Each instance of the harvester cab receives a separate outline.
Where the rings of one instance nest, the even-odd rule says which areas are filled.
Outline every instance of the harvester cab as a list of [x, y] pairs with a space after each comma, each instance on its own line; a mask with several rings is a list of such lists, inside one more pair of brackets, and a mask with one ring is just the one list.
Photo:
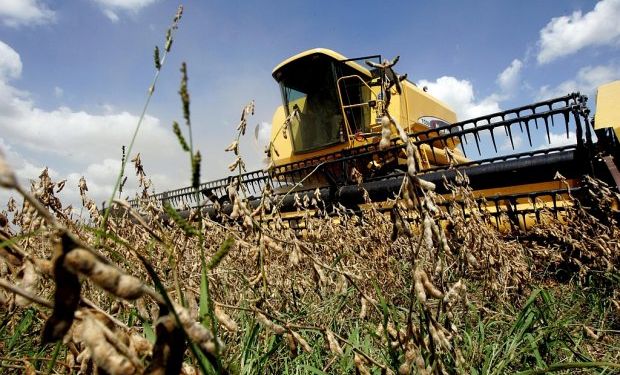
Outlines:
[[[275, 112], [272, 123], [271, 141], [266, 152], [277, 175], [285, 170], [280, 167], [294, 164], [315, 165], [323, 161], [338, 159], [352, 155], [359, 155], [344, 169], [335, 164], [325, 168], [323, 172], [305, 181], [305, 186], [340, 185], [352, 182], [349, 175], [353, 169], [365, 176], [379, 176], [393, 173], [404, 168], [406, 156], [403, 152], [393, 152], [386, 155], [372, 154], [381, 139], [381, 118], [386, 112], [409, 133], [434, 129], [437, 135], [444, 134], [446, 128], [456, 121], [456, 115], [448, 106], [393, 71], [397, 59], [391, 62], [378, 55], [349, 59], [331, 50], [319, 48], [303, 52], [284, 61], [273, 70], [273, 76], [280, 86], [283, 104]], [[447, 165], [450, 161], [446, 149], [452, 150], [452, 157], [461, 162], [467, 161], [456, 147], [460, 141], [456, 138], [446, 138], [444, 142], [429, 143], [421, 148], [422, 166]], [[398, 144], [398, 131], [392, 125], [391, 137]], [[428, 156], [429, 151], [434, 153], [433, 159]]]

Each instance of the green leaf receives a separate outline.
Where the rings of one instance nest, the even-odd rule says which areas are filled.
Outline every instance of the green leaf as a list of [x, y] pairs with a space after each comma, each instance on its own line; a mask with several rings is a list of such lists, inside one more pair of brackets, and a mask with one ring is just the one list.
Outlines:
[[304, 364], [305, 365], [301, 365], [301, 368], [305, 369], [309, 373], [320, 375], [327, 375], [327, 373], [313, 366]]
[[47, 374], [51, 374], [57, 362], [60, 351], [60, 349], [62, 345], [62, 341], [60, 340], [58, 341], [57, 341], [53, 352], [52, 355], [51, 361], [48, 363]]
[[220, 246], [219, 250], [213, 255], [209, 262], [207, 266], [208, 269], [211, 270], [215, 269], [223, 259], [229, 252], [233, 245], [235, 241], [233, 236], [229, 236]]
[[200, 176], [201, 156], [200, 151], [197, 151], [194, 156], [193, 154], [192, 161], [192, 187], [197, 190], [200, 184]]
[[33, 318], [35, 309], [29, 308], [25, 313], [23, 318], [19, 323], [15, 329], [13, 336], [11, 336], [7, 344], [7, 347], [9, 351], [15, 347], [22, 339], [23, 334], [29, 330], [33, 322]]
[[207, 278], [206, 269], [203, 267], [201, 274], [200, 294], [199, 305], [199, 316], [202, 321], [208, 314], [209, 312], [209, 298], [208, 291]]
[[539, 351], [538, 346], [534, 337], [531, 333], [525, 334], [525, 338], [528, 342], [530, 347], [530, 353], [534, 356], [536, 360], [537, 366], [541, 367], [545, 367], [545, 363]]
[[150, 323], [146, 321], [142, 322], [143, 331], [145, 338], [152, 344], [154, 344], [156, 340], [156, 335]]
[[181, 217], [177, 210], [168, 203], [166, 201], [164, 204], [164, 208], [167, 215], [187, 234], [185, 235], [192, 236], [200, 234], [191, 224]]
[[191, 150], [190, 149], [180, 129], [178, 122], [174, 121], [173, 124], [173, 131], [176, 136], [179, 143], [184, 151], [188, 152]]

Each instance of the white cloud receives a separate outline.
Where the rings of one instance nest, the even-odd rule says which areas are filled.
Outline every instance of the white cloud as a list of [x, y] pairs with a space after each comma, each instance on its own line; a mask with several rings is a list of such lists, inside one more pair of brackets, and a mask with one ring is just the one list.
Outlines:
[[520, 78], [520, 74], [523, 66], [523, 62], [518, 59], [514, 59], [508, 67], [497, 76], [497, 82], [499, 86], [503, 93], [510, 95], [514, 90], [518, 88]]
[[119, 20], [118, 12], [125, 12], [136, 13], [145, 7], [150, 5], [156, 2], [158, 0], [92, 0], [96, 3], [100, 5], [105, 15], [113, 22], [118, 22]]
[[55, 13], [51, 10], [40, 0], [2, 0], [0, 3], [0, 21], [4, 24], [11, 27], [16, 27], [24, 25], [36, 25], [51, 22], [55, 20]]
[[563, 146], [574, 145], [576, 142], [576, 136], [575, 132], [571, 131], [567, 135], [565, 132], [557, 134], [555, 133], [549, 133], [550, 144], [548, 139], [545, 139], [545, 143], [540, 147], [543, 148], [559, 147]]
[[[0, 138], [0, 151], [4, 156], [7, 162], [12, 169], [22, 185], [29, 188], [31, 180], [36, 180], [46, 166], [42, 165], [35, 165], [35, 162], [26, 158], [18, 152], [1, 137]], [[0, 188], [0, 210], [4, 209], [4, 206], [11, 196], [15, 197], [18, 195], [15, 192], [7, 189]], [[54, 179], [58, 177], [58, 173], [53, 169], [49, 169], [48, 172], [50, 176]]]
[[54, 96], [57, 98], [61, 98], [63, 96], [64, 92], [65, 91], [61, 88], [57, 86], [55, 87], [54, 88]]
[[0, 80], [11, 79], [15, 79], [21, 77], [22, 68], [22, 64], [21, 59], [18, 53], [5, 43], [0, 40]]
[[584, 15], [581, 11], [575, 11], [569, 16], [554, 17], [540, 32], [540, 37], [538, 44], [540, 48], [537, 58], [538, 64], [545, 64], [564, 56], [572, 54], [587, 46], [618, 45], [620, 41], [620, 0], [602, 0], [596, 4], [593, 10]]
[[473, 87], [470, 81], [466, 80], [460, 80], [454, 77], [448, 76], [443, 76], [433, 82], [425, 80], [422, 80], [417, 84], [421, 87], [426, 86], [430, 94], [445, 102], [451, 108], [456, 112], [458, 120], [463, 120], [500, 111], [499, 103], [496, 96], [492, 95], [477, 101], [475, 96]]
[[523, 138], [521, 135], [517, 134], [513, 134], [512, 138], [512, 142], [511, 142], [509, 137], [502, 137], [504, 141], [500, 144], [499, 149], [502, 151], [506, 151], [519, 150], [520, 148], [523, 144]]
[[113, 22], [115, 23], [119, 21], [119, 16], [113, 11], [109, 9], [104, 9], [104, 15]]
[[554, 87], [544, 86], [539, 90], [538, 99], [541, 100], [565, 95], [574, 92], [580, 92], [592, 98], [598, 86], [615, 80], [620, 79], [620, 66], [612, 65], [600, 65], [598, 66], [587, 66], [580, 69], [574, 79], [565, 81]]
[[[2, 138], [0, 138], [0, 150], [2, 150], [5, 156], [6, 160], [19, 178], [22, 184], [27, 184], [31, 180], [37, 179], [45, 167], [44, 165], [35, 165], [33, 161], [27, 159], [22, 155], [16, 151]], [[48, 172], [52, 178], [58, 177], [58, 173], [53, 169], [49, 169]]]
[[[121, 145], [128, 145], [138, 119], [137, 115], [106, 106], [103, 115], [61, 107], [51, 110], [45, 110], [38, 107], [28, 94], [12, 86], [10, 81], [19, 77], [21, 70], [19, 55], [10, 47], [0, 41], [0, 47], [5, 53], [0, 55], [0, 137], [0, 146], [7, 154], [7, 158], [23, 182], [37, 177], [46, 165], [53, 171], [52, 178], [69, 178], [67, 185], [69, 203], [76, 205], [79, 200], [76, 190], [78, 178], [84, 175], [89, 183], [89, 194], [99, 203], [109, 197], [119, 170]], [[178, 181], [189, 181], [189, 168], [178, 168], [187, 164], [186, 156], [180, 150], [170, 130], [162, 126], [158, 119], [147, 115], [130, 158], [140, 151], [148, 178], [152, 179], [158, 191], [187, 185]], [[132, 168], [129, 164], [126, 172], [130, 177], [127, 187], [136, 186]]]

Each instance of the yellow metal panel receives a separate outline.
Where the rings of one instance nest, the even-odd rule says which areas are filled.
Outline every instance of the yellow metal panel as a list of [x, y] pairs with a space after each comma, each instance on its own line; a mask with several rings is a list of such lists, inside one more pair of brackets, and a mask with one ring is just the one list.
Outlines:
[[597, 129], [613, 127], [617, 135], [620, 135], [620, 80], [599, 86], [596, 101], [595, 129]]
[[[403, 128], [409, 132], [419, 131], [428, 129], [427, 125], [420, 123], [420, 118], [428, 116], [437, 118], [449, 123], [454, 123], [457, 119], [454, 111], [450, 109], [447, 105], [408, 81], [402, 81], [402, 94], [398, 95], [395, 88], [392, 88], [392, 98], [389, 108], [390, 113]], [[340, 143], [323, 149], [301, 154], [295, 154], [292, 146], [290, 129], [282, 128], [286, 117], [284, 108], [280, 106], [273, 115], [271, 141], [275, 152], [271, 154], [275, 165], [277, 166], [292, 162], [296, 162], [321, 156], [340, 151], [347, 148], [361, 146], [370, 143], [377, 143], [381, 140], [379, 136], [366, 139]], [[322, 54], [339, 61], [346, 59], [343, 55], [328, 49], [318, 48], [305, 51], [287, 59], [274, 68], [273, 74], [288, 64], [298, 59], [314, 54]], [[355, 69], [362, 78], [370, 77], [370, 71], [355, 62], [349, 61], [345, 64]], [[376, 96], [381, 89], [377, 87], [370, 88]], [[379, 133], [380, 127], [376, 126], [371, 130]], [[376, 125], [372, 117], [370, 126]], [[397, 132], [393, 129], [393, 135], [396, 136]], [[456, 143], [449, 145], [455, 147]]]
[[[330, 57], [338, 61], [347, 60], [347, 57], [339, 53], [329, 49], [323, 48], [316, 48], [307, 50], [293, 56], [285, 60], [279, 64], [273, 69], [272, 74], [273, 75], [284, 66], [294, 61], [309, 55], [316, 54], [322, 54]], [[359, 71], [365, 75], [370, 76], [370, 71], [364, 67], [352, 61], [347, 61], [345, 64]]]

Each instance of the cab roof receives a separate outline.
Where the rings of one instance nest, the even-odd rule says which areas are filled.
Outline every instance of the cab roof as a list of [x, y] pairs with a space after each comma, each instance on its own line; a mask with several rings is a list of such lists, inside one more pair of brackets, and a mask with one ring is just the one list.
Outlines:
[[352, 61], [343, 55], [335, 51], [329, 49], [323, 48], [315, 48], [304, 51], [286, 59], [279, 64], [274, 68], [272, 72], [272, 76], [277, 80], [276, 75], [282, 68], [291, 63], [295, 61], [300, 60], [306, 57], [314, 55], [323, 55], [333, 59], [333, 60], [342, 62], [348, 66], [366, 75], [370, 75], [371, 74], [369, 70], [354, 61]]

